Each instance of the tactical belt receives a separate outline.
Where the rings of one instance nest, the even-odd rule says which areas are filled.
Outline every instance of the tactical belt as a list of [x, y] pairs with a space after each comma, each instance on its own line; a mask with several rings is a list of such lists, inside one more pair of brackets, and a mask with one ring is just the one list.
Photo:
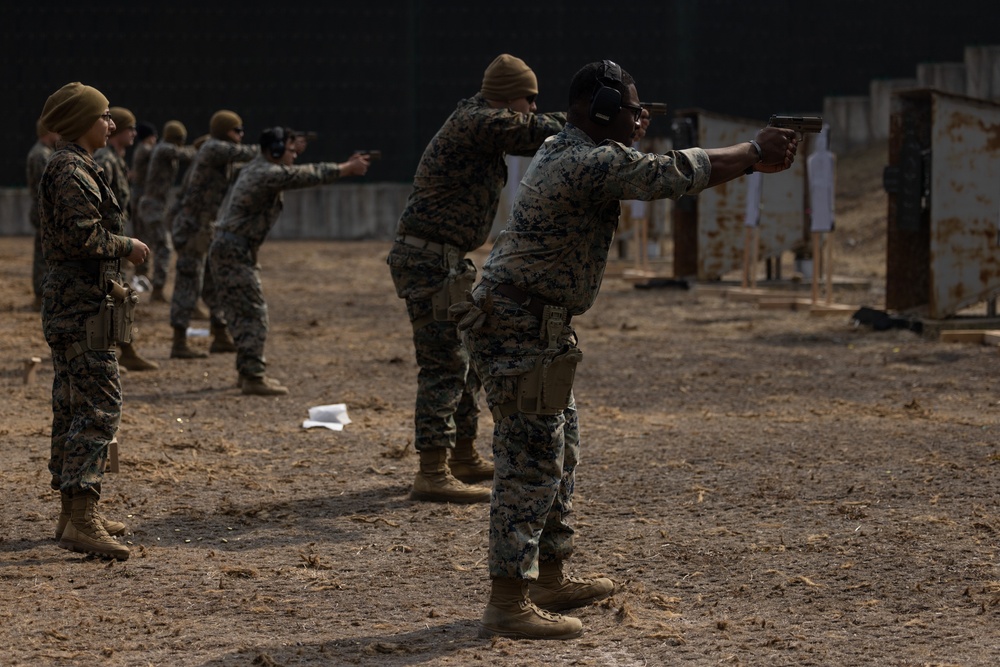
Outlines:
[[[556, 305], [551, 302], [524, 291], [519, 288], [509, 284], [495, 284], [484, 281], [491, 290], [513, 301], [540, 320], [543, 318], [543, 310], [546, 305]], [[565, 324], [569, 324], [572, 318], [572, 315], [567, 314]]]
[[437, 254], [443, 254], [444, 248], [444, 244], [429, 241], [410, 235], [401, 235], [396, 237], [395, 241], [408, 245], [422, 249], [426, 249]]
[[84, 260], [72, 260], [61, 262], [62, 265], [68, 267], [80, 270], [94, 277], [98, 277], [101, 271], [101, 264], [102, 260], [96, 259], [88, 259]]

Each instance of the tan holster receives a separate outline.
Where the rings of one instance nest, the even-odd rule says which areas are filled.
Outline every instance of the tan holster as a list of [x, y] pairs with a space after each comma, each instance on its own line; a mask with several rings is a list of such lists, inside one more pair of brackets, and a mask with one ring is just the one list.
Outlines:
[[440, 290], [433, 294], [431, 298], [433, 321], [452, 321], [453, 317], [449, 313], [449, 309], [452, 305], [466, 300], [466, 293], [471, 290], [477, 276], [476, 267], [472, 261], [463, 257], [463, 254], [457, 247], [445, 244], [443, 248], [443, 254], [442, 259], [444, 266], [448, 271], [448, 275]]
[[96, 351], [107, 351], [113, 349], [117, 343], [132, 343], [132, 334], [135, 312], [138, 296], [129, 284], [123, 285], [109, 278], [105, 296], [101, 303], [97, 314], [87, 319], [85, 323], [85, 340], [81, 343], [76, 343], [70, 347], [67, 356], [67, 362], [87, 350]]
[[547, 348], [539, 357], [531, 370], [518, 376], [516, 400], [493, 408], [494, 419], [500, 420], [517, 411], [527, 414], [552, 415], [561, 414], [569, 405], [571, 400], [576, 368], [583, 356], [582, 351], [573, 343], [559, 345], [559, 341], [569, 320], [567, 309], [551, 305], [545, 305], [542, 312], [540, 332], [543, 340], [548, 342]]
[[582, 359], [582, 351], [574, 346], [563, 352], [554, 355], [549, 351], [542, 355], [532, 370], [518, 377], [517, 398], [517, 410], [527, 414], [553, 415], [561, 413], [569, 406], [575, 377], [576, 366]]

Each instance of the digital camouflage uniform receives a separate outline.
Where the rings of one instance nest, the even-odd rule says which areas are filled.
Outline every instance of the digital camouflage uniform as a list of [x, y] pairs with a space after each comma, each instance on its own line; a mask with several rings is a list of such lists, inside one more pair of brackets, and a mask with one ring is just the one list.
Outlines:
[[217, 301], [213, 279], [207, 265], [207, 255], [213, 232], [213, 225], [232, 179], [234, 162], [252, 160], [258, 153], [258, 146], [238, 144], [214, 138], [208, 139], [199, 149], [186, 176], [186, 185], [180, 196], [179, 206], [172, 223], [173, 243], [177, 254], [175, 282], [171, 305], [170, 319], [173, 329], [187, 329], [199, 296], [203, 297], [212, 312], [212, 326], [224, 326], [224, 322], [218, 321], [221, 304]]
[[[477, 436], [479, 379], [470, 371], [468, 354], [459, 337], [454, 322], [433, 320], [431, 297], [445, 285], [450, 273], [444, 262], [442, 245], [454, 246], [461, 256], [480, 247], [488, 239], [507, 177], [505, 155], [532, 155], [545, 138], [559, 131], [565, 123], [565, 113], [523, 114], [505, 108], [493, 109], [481, 93], [459, 102], [457, 107], [425, 149], [413, 179], [413, 189], [398, 224], [396, 240], [387, 259], [398, 296], [404, 298], [414, 333], [413, 337], [419, 370], [415, 415], [415, 448], [419, 451], [454, 447], [456, 439], [473, 439]], [[476, 268], [465, 258], [451, 277], [464, 272], [473, 279]]]
[[38, 200], [38, 187], [46, 166], [54, 151], [41, 141], [36, 141], [28, 154], [26, 164], [26, 175], [27, 185], [32, 198], [29, 210], [29, 220], [34, 230], [34, 245], [32, 269], [32, 286], [35, 297], [40, 299], [42, 295], [42, 288], [45, 271], [45, 265], [42, 253]]
[[[133, 150], [131, 176], [130, 182], [131, 190], [131, 207], [128, 212], [133, 225], [134, 235], [145, 243], [150, 244], [149, 233], [139, 210], [139, 206], [145, 187], [148, 165], [153, 147], [145, 142], [137, 142]], [[149, 267], [149, 262], [145, 262], [136, 269], [137, 274], [147, 275]]]
[[[489, 568], [491, 578], [536, 579], [538, 562], [564, 561], [572, 552], [574, 531], [570, 524], [575, 474], [580, 455], [579, 424], [571, 392], [568, 408], [555, 415], [528, 414], [515, 410], [505, 416], [497, 414], [501, 405], [509, 410], [516, 397], [518, 377], [533, 368], [548, 346], [547, 338], [540, 335], [541, 321], [524, 307], [497, 292], [497, 285], [510, 285], [532, 296], [533, 301], [565, 307], [571, 317], [589, 310], [597, 296], [620, 215], [620, 200], [651, 200], [697, 193], [707, 186], [711, 167], [706, 153], [698, 148], [661, 155], [645, 154], [610, 140], [597, 147], [587, 134], [571, 125], [544, 143], [527, 170], [516, 195], [508, 225], [498, 238], [483, 268], [483, 279], [472, 293], [477, 303], [486, 305], [489, 292], [493, 307], [485, 327], [465, 331], [465, 340], [495, 416], [494, 451], [495, 478], [491, 502]], [[568, 321], [558, 335], [557, 353], [575, 349], [576, 333]]]
[[138, 209], [148, 239], [143, 239], [150, 247], [154, 260], [153, 265], [152, 286], [161, 288], [166, 284], [173, 248], [170, 226], [167, 214], [167, 203], [170, 191], [175, 182], [182, 163], [189, 163], [193, 158], [197, 149], [192, 146], [178, 146], [172, 142], [160, 140], [152, 149], [148, 162], [143, 194], [139, 201]]
[[44, 335], [52, 351], [54, 371], [52, 395], [53, 418], [49, 467], [53, 487], [65, 491], [96, 488], [102, 481], [110, 443], [117, 432], [121, 417], [122, 393], [118, 366], [114, 349], [99, 351], [86, 350], [67, 361], [67, 353], [74, 344], [85, 340], [85, 321], [97, 313], [105, 293], [99, 273], [100, 260], [114, 260], [115, 279], [122, 281], [119, 260], [132, 252], [133, 241], [125, 235], [125, 218], [100, 166], [78, 145], [70, 144], [54, 153], [43, 175], [39, 191], [43, 254], [47, 265], [41, 314]]
[[117, 200], [124, 217], [128, 218], [131, 202], [131, 186], [128, 176], [128, 168], [124, 157], [120, 156], [111, 145], [97, 149], [94, 153], [94, 159], [103, 170], [104, 176]]
[[283, 204], [283, 191], [331, 183], [341, 177], [338, 163], [320, 163], [288, 166], [274, 163], [259, 155], [243, 168], [221, 213], [209, 254], [209, 262], [217, 293], [237, 348], [236, 367], [241, 377], [264, 378], [266, 366], [264, 350], [268, 329], [268, 312], [261, 285], [257, 253], [280, 214]]

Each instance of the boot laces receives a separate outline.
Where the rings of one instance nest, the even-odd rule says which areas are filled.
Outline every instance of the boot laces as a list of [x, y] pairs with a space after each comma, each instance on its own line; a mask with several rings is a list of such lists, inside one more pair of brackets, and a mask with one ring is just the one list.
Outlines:
[[520, 602], [521, 611], [530, 611], [544, 619], [553, 622], [558, 622], [562, 620], [562, 615], [550, 612], [547, 611], [538, 607], [529, 599], [525, 599]]

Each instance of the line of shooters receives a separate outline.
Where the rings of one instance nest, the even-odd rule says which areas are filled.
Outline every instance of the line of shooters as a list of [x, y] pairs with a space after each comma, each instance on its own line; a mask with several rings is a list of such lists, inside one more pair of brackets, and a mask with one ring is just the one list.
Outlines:
[[[623, 201], [689, 196], [752, 172], [778, 173], [791, 167], [799, 144], [796, 130], [770, 125], [745, 142], [724, 148], [676, 150], [661, 154], [639, 152], [632, 144], [663, 105], [643, 105], [630, 74], [610, 59], [587, 64], [571, 78], [567, 112], [537, 113], [538, 78], [522, 59], [502, 53], [486, 68], [479, 91], [456, 106], [423, 152], [386, 261], [398, 296], [405, 301], [418, 368], [413, 441], [420, 458], [410, 495], [415, 501], [490, 503], [488, 570], [492, 589], [481, 622], [481, 635], [568, 640], [584, 632], [580, 619], [558, 613], [613, 596], [617, 586], [609, 577], [571, 577], [566, 566], [574, 551], [573, 498], [580, 455], [580, 424], [573, 392], [575, 369], [583, 357], [572, 319], [588, 310], [597, 298]], [[118, 559], [128, 559], [129, 549], [114, 538], [127, 528], [97, 511], [103, 474], [121, 416], [120, 362], [139, 357], [130, 338], [136, 297], [122, 275], [122, 258], [139, 267], [155, 252], [152, 298], [162, 299], [171, 241], [177, 254], [170, 318], [174, 333], [171, 358], [205, 357], [187, 344], [186, 332], [200, 295], [210, 307], [213, 352], [235, 350], [239, 384], [245, 394], [282, 395], [289, 391], [267, 375], [263, 352], [268, 322], [256, 254], [279, 215], [282, 191], [367, 173], [372, 155], [357, 153], [341, 163], [292, 164], [305, 147], [304, 135], [279, 126], [263, 131], [258, 146], [243, 145], [243, 121], [231, 110], [218, 111], [211, 119], [209, 135], [198, 148], [186, 146], [184, 126], [168, 122], [158, 144], [146, 128], [135, 153], [149, 153], [135, 214], [140, 239], [125, 235], [128, 201], [124, 153], [140, 131], [131, 112], [110, 104], [101, 92], [77, 82], [60, 88], [46, 102], [39, 124], [67, 142], [49, 158], [37, 186], [41, 254], [46, 264], [39, 297], [43, 327], [54, 360], [51, 483], [63, 499], [56, 534], [60, 548]], [[507, 177], [506, 155], [534, 156], [518, 187], [506, 228], [499, 234], [480, 272], [467, 255], [487, 242]], [[481, 389], [493, 418], [492, 461], [480, 455], [476, 446]], [[166, 193], [184, 160], [191, 160], [174, 211], [167, 211]], [[236, 164], [245, 161], [229, 192]]]

